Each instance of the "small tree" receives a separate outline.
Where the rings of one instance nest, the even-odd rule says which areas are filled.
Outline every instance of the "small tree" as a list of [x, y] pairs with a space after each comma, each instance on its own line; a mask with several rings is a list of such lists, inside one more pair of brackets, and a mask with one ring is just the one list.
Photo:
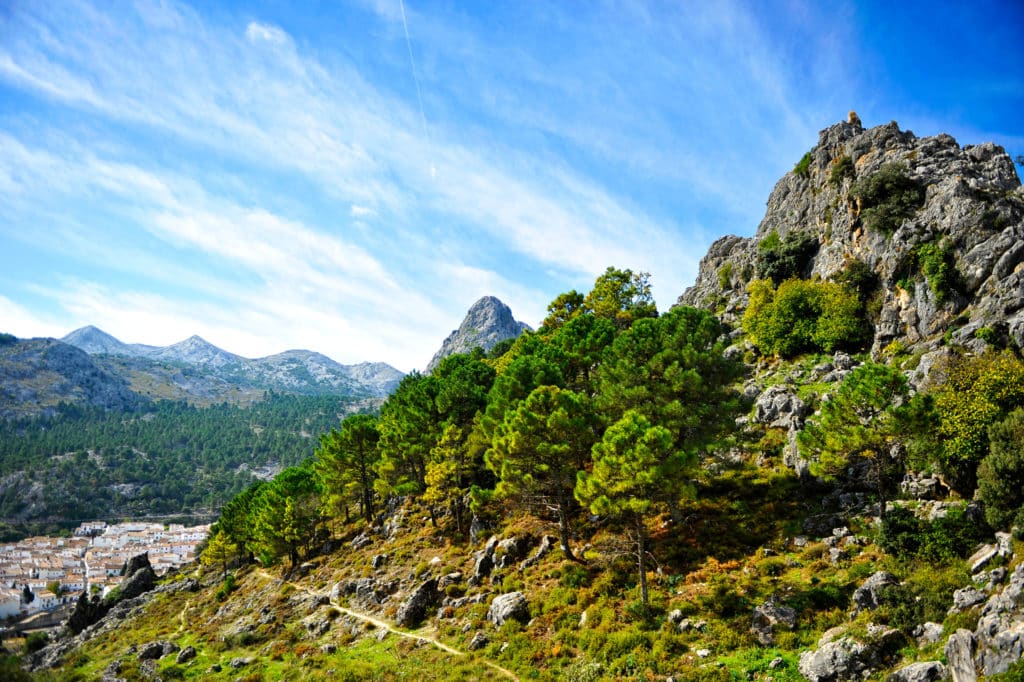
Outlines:
[[53, 580], [47, 583], [47, 590], [58, 597], [62, 594], [63, 590], [60, 580]]
[[1024, 507], [1024, 409], [1017, 409], [1002, 421], [993, 424], [988, 428], [990, 452], [982, 461], [978, 469], [978, 494], [984, 505], [986, 519], [993, 528], [1008, 528]]
[[200, 557], [201, 564], [209, 566], [220, 566], [222, 569], [222, 575], [226, 575], [228, 570], [228, 564], [235, 557], [236, 551], [235, 543], [224, 533], [218, 532], [209, 537]]
[[635, 549], [643, 605], [649, 603], [646, 573], [646, 518], [652, 511], [658, 499], [678, 498], [685, 484], [683, 478], [678, 475], [679, 466], [672, 459], [685, 456], [673, 447], [673, 434], [662, 426], [652, 426], [648, 419], [635, 410], [628, 410], [620, 420], [607, 429], [601, 441], [593, 446], [593, 469], [591, 473], [584, 471], [578, 473], [575, 494], [578, 501], [594, 513], [624, 520], [630, 529]]
[[868, 362], [855, 369], [840, 386], [836, 394], [824, 404], [819, 415], [812, 419], [797, 437], [801, 452], [812, 460], [811, 469], [813, 473], [829, 478], [834, 476], [847, 466], [854, 457], [863, 457], [869, 460], [879, 500], [880, 518], [884, 521], [886, 512], [887, 470], [889, 464], [899, 460], [898, 455], [903, 423], [899, 409], [908, 392], [907, 379], [898, 371], [885, 365]]
[[23, 588], [22, 595], [22, 599], [23, 603], [28, 604], [33, 603], [35, 596], [26, 583]]
[[557, 513], [562, 551], [569, 560], [577, 560], [569, 545], [569, 519], [574, 503], [573, 494], [577, 473], [585, 467], [595, 437], [595, 419], [586, 398], [574, 392], [553, 386], [539, 386], [514, 410], [509, 412], [495, 433], [492, 448], [486, 452], [486, 465], [500, 478], [496, 490], [498, 496], [515, 498], [528, 503], [537, 503]]

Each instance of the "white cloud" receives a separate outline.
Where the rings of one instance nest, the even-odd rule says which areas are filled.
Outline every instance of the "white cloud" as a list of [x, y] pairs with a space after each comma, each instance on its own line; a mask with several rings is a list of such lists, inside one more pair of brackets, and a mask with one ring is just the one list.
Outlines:
[[245, 33], [246, 37], [249, 41], [254, 43], [263, 41], [279, 45], [286, 44], [289, 40], [288, 35], [278, 27], [257, 22], [250, 22], [247, 27]]
[[0, 332], [13, 334], [21, 338], [44, 337], [53, 337], [58, 338], [66, 334], [71, 329], [66, 329], [59, 320], [38, 314], [0, 294]]

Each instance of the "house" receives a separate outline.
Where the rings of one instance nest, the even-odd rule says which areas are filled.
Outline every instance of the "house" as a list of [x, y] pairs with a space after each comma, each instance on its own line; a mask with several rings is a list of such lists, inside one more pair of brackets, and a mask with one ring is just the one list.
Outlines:
[[22, 590], [18, 589], [4, 588], [0, 590], [0, 619], [5, 618], [19, 613], [21, 605]]

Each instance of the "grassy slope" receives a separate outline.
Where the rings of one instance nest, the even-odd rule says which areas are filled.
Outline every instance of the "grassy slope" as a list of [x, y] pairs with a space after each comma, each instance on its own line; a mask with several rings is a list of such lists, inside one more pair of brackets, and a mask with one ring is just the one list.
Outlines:
[[[472, 573], [474, 547], [452, 542], [431, 527], [423, 510], [413, 505], [404, 508], [403, 527], [392, 540], [382, 540], [358, 552], [349, 548], [312, 560], [315, 567], [305, 576], [290, 582], [281, 578], [281, 569], [246, 568], [238, 572], [238, 589], [220, 603], [214, 597], [220, 576], [206, 573], [203, 592], [158, 596], [145, 613], [113, 634], [89, 643], [59, 675], [93, 680], [117, 657], [124, 661], [122, 676], [134, 679], [139, 667], [128, 647], [163, 638], [198, 649], [198, 659], [186, 665], [174, 665], [173, 655], [159, 662], [163, 679], [322, 679], [330, 671], [336, 679], [504, 679], [485, 660], [511, 670], [522, 679], [599, 679], [639, 679], [668, 676], [691, 680], [772, 679], [776, 682], [802, 679], [796, 669], [800, 652], [812, 648], [824, 630], [845, 623], [856, 633], [894, 616], [886, 611], [862, 614], [850, 624], [850, 594], [873, 571], [885, 568], [921, 587], [947, 596], [966, 583], [963, 561], [939, 567], [899, 564], [870, 543], [849, 549], [850, 558], [833, 565], [820, 541], [797, 547], [791, 541], [803, 516], [816, 512], [789, 476], [748, 465], [720, 476], [684, 508], [684, 525], [676, 529], [664, 517], [651, 524], [660, 571], [652, 572], [652, 607], [640, 609], [631, 558], [617, 553], [618, 535], [609, 528], [580, 528], [590, 539], [586, 567], [567, 562], [556, 551], [522, 573], [517, 568], [500, 570], [476, 589], [461, 581], [453, 594], [487, 594], [482, 604], [469, 604], [438, 619], [432, 615], [416, 633], [435, 638], [465, 653], [475, 633], [483, 630], [491, 642], [477, 653], [454, 656], [426, 643], [387, 633], [328, 604], [315, 604], [313, 594], [325, 595], [336, 582], [373, 575], [379, 582], [404, 581], [403, 589], [373, 615], [392, 620], [401, 597], [425, 574]], [[750, 630], [752, 608], [773, 595], [799, 612], [795, 631], [777, 631], [775, 647], [761, 647]], [[529, 597], [532, 620], [527, 624], [509, 623], [497, 629], [485, 620], [491, 595], [520, 589]], [[511, 516], [499, 536], [539, 535], [553, 529], [529, 516]], [[921, 651], [909, 646], [890, 662], [941, 658], [940, 644]], [[680, 632], [667, 622], [666, 613], [675, 609], [704, 626]], [[947, 629], [969, 625], [976, 613], [947, 618]], [[383, 553], [389, 557], [386, 567], [376, 572], [369, 567], [373, 556]], [[248, 656], [256, 660], [242, 669], [231, 669], [231, 660]], [[331, 623], [323, 635], [306, 627], [324, 619]], [[355, 524], [340, 530], [347, 539], [363, 529]], [[872, 531], [854, 526], [853, 531], [869, 539]], [[214, 663], [223, 667], [220, 673], [209, 672]]]

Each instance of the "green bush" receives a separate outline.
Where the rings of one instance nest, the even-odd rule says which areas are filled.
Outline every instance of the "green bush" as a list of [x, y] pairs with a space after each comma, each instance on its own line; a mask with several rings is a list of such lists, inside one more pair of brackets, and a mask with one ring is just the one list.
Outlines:
[[888, 513], [879, 533], [878, 543], [886, 552], [904, 560], [918, 558], [933, 562], [949, 562], [966, 556], [991, 533], [991, 529], [967, 516], [963, 509], [951, 509], [946, 515], [931, 522], [917, 519], [911, 511], [904, 508], [895, 508]]
[[912, 217], [924, 204], [925, 196], [925, 189], [923, 185], [909, 176], [904, 165], [891, 163], [883, 165], [879, 171], [854, 183], [851, 188], [851, 195], [860, 201], [862, 222], [868, 228], [891, 236], [905, 219]]
[[993, 424], [988, 429], [990, 452], [981, 462], [978, 468], [978, 495], [984, 505], [986, 519], [991, 526], [1002, 529], [1008, 528], [1024, 508], [1024, 409], [1017, 409], [1001, 421]]
[[725, 290], [730, 288], [733, 271], [733, 264], [731, 261], [727, 261], [718, 269], [717, 274], [720, 289]]
[[47, 645], [49, 640], [48, 635], [44, 632], [33, 632], [28, 635], [24, 642], [24, 654], [30, 654], [39, 651]]
[[17, 337], [11, 334], [7, 333], [0, 333], [0, 346], [9, 345], [13, 344], [17, 342]]
[[962, 287], [960, 275], [956, 267], [956, 263], [952, 248], [948, 243], [937, 243], [933, 242], [920, 245], [917, 250], [917, 258], [922, 271], [937, 302], [941, 304]]
[[845, 178], [855, 179], [856, 175], [854, 163], [851, 157], [844, 155], [835, 162], [829, 176], [829, 183], [838, 187], [842, 183]]
[[790, 233], [784, 241], [774, 230], [758, 243], [758, 271], [760, 277], [770, 279], [777, 286], [782, 282], [793, 277], [802, 277], [810, 261], [818, 251], [819, 243], [815, 237], [806, 233]]
[[851, 259], [846, 262], [843, 268], [835, 277], [836, 282], [846, 286], [857, 293], [860, 300], [866, 302], [879, 286], [878, 274], [867, 264], [857, 259]]
[[863, 306], [856, 293], [844, 285], [828, 282], [791, 279], [783, 282], [776, 291], [768, 280], [757, 280], [749, 286], [750, 298], [742, 323], [752, 342], [764, 353], [790, 357], [803, 352], [819, 350], [830, 353], [840, 349], [853, 350], [860, 348], [868, 337], [868, 329]]
[[794, 174], [805, 179], [809, 176], [809, 169], [813, 159], [811, 150], [803, 155], [799, 162], [795, 165], [793, 170]]
[[237, 589], [237, 580], [234, 574], [229, 574], [224, 579], [220, 587], [215, 594], [216, 601], [224, 601], [231, 593]]

